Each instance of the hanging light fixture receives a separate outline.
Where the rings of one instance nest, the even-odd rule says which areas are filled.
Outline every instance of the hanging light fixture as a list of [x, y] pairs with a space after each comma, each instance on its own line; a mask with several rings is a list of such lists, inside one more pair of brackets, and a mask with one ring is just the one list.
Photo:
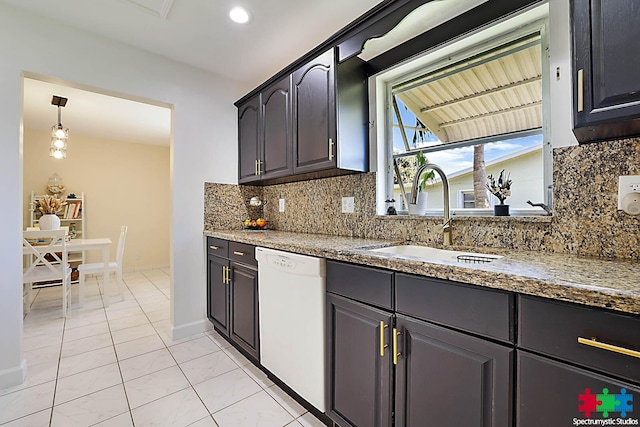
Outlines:
[[52, 127], [50, 151], [50, 156], [59, 159], [66, 158], [67, 144], [69, 129], [65, 129], [61, 123], [61, 108], [65, 107], [68, 99], [60, 96], [53, 95], [51, 104], [58, 107], [58, 123]]

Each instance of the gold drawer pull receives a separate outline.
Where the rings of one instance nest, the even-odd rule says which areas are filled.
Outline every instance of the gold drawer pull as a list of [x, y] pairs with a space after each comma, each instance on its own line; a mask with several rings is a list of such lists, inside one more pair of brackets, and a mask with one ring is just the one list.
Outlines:
[[393, 329], [393, 365], [397, 365], [398, 360], [398, 356], [400, 356], [403, 354], [400, 352], [398, 352], [398, 336], [403, 334], [402, 333], [396, 330], [398, 329], [394, 328]]
[[593, 337], [590, 339], [578, 337], [578, 343], [598, 348], [609, 351], [618, 353], [636, 358], [640, 358], [640, 351], [633, 350], [618, 346], [597, 341], [597, 338]]
[[234, 253], [234, 255], [240, 256], [244, 256], [245, 254], [244, 252], [236, 251], [232, 252]]
[[384, 330], [388, 328], [389, 326], [384, 324], [384, 321], [380, 321], [380, 356], [384, 356], [384, 349], [389, 347], [388, 344], [384, 344]]
[[217, 250], [221, 248], [218, 246], [212, 246], [214, 245], [210, 246], [210, 249], [215, 250]]

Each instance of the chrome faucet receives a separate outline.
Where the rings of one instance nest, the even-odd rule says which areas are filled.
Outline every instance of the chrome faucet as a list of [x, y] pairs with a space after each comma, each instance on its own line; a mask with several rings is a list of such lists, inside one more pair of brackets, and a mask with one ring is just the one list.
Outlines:
[[419, 184], [418, 183], [421, 175], [427, 170], [433, 170], [438, 173], [442, 180], [443, 188], [444, 210], [444, 222], [442, 226], [443, 238], [443, 245], [451, 245], [451, 221], [449, 195], [449, 183], [445, 173], [438, 165], [432, 163], [428, 163], [419, 167], [414, 178], [411, 193], [410, 204], [417, 204], [417, 196]]

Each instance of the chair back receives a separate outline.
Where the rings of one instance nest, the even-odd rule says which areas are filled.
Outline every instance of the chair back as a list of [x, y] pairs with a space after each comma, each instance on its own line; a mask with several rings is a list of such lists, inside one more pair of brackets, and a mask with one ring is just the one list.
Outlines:
[[67, 266], [68, 262], [67, 243], [65, 237], [66, 233], [64, 229], [47, 231], [37, 230], [23, 232], [23, 254], [28, 256], [30, 262], [27, 267], [23, 272], [23, 278], [27, 278], [37, 271], [39, 275], [48, 275], [55, 279], [62, 276], [60, 266]]
[[122, 267], [123, 257], [124, 253], [126, 236], [128, 228], [127, 226], [122, 226], [121, 229], [117, 247], [116, 252], [116, 262], [121, 269]]

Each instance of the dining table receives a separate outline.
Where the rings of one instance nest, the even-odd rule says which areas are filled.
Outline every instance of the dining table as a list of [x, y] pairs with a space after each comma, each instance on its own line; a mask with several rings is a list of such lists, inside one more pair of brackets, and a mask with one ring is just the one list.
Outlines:
[[[104, 297], [103, 299], [105, 308], [109, 306], [109, 263], [110, 247], [112, 243], [111, 239], [107, 238], [75, 238], [73, 239], [69, 239], [66, 244], [67, 252], [76, 252], [94, 250], [100, 250], [102, 254], [103, 272], [103, 289]], [[84, 290], [82, 286], [80, 286], [79, 293], [79, 305], [82, 306], [84, 295]], [[60, 248], [63, 246], [59, 243]]]

